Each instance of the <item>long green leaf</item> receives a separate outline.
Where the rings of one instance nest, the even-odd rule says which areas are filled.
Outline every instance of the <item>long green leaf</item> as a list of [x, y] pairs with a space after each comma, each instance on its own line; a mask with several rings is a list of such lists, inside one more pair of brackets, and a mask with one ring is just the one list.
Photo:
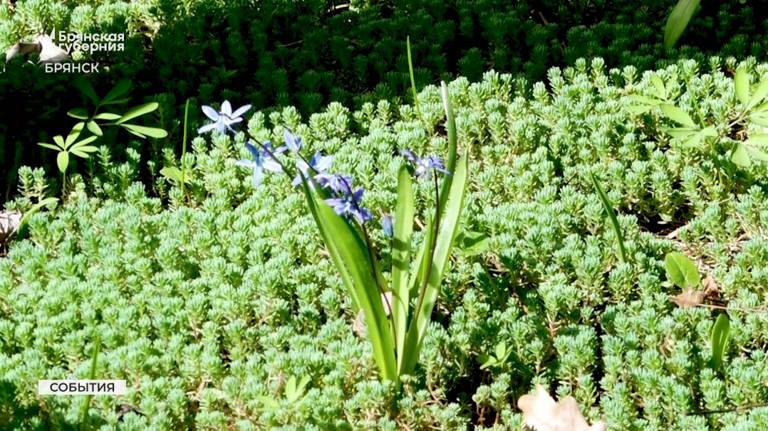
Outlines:
[[420, 306], [414, 312], [414, 317], [410, 322], [404, 351], [405, 359], [402, 373], [410, 374], [416, 365], [425, 333], [431, 318], [431, 314], [439, 294], [443, 275], [448, 265], [452, 246], [458, 230], [460, 218], [462, 213], [467, 185], [468, 156], [465, 152], [456, 164], [451, 188], [447, 197], [444, 216], [441, 220], [440, 230], [434, 251], [426, 286]]
[[152, 102], [144, 104], [132, 108], [118, 119], [115, 124], [121, 124], [127, 121], [135, 118], [152, 112], [158, 109], [159, 105], [157, 102]]
[[121, 124], [121, 126], [125, 128], [129, 131], [139, 136], [145, 135], [154, 138], [163, 138], [167, 137], [167, 132], [163, 129], [153, 127], [143, 126], [132, 124]]
[[402, 369], [404, 356], [404, 349], [408, 323], [410, 298], [409, 273], [411, 253], [410, 246], [413, 227], [414, 211], [414, 199], [412, 183], [410, 174], [405, 166], [401, 166], [398, 177], [398, 195], [396, 207], [392, 257], [393, 263], [392, 273], [393, 295], [393, 317], [397, 356], [398, 371]]
[[129, 92], [131, 85], [131, 81], [127, 79], [123, 79], [116, 84], [105, 97], [101, 103], [103, 105], [116, 103], [118, 98], [120, 98]]
[[711, 334], [711, 347], [712, 351], [711, 362], [712, 367], [716, 369], [721, 366], [723, 357], [728, 344], [730, 324], [727, 314], [721, 312], [713, 326]]
[[664, 36], [664, 45], [666, 49], [672, 48], [684, 31], [693, 15], [697, 9], [700, 2], [699, 0], [679, 0], [669, 16], [666, 24]]
[[85, 78], [81, 76], [76, 79], [72, 84], [77, 88], [95, 105], [99, 105], [99, 100], [97, 95], [91, 84]]
[[619, 250], [619, 258], [624, 263], [629, 262], [628, 256], [624, 242], [624, 237], [613, 206], [607, 195], [594, 175], [590, 172], [590, 177], [600, 199], [604, 209], [609, 218], [616, 236]]
[[665, 116], [678, 123], [684, 126], [698, 129], [698, 127], [688, 113], [682, 109], [676, 106], [668, 104], [662, 104], [660, 107]]
[[734, 80], [735, 92], [738, 100], [743, 104], [747, 105], [750, 99], [749, 76], [744, 67], [739, 67], [736, 71], [734, 76]]
[[305, 179], [302, 177], [303, 187], [308, 205], [336, 267], [347, 289], [364, 313], [368, 336], [373, 348], [374, 358], [384, 380], [398, 381], [396, 358], [392, 333], [377, 284], [377, 278], [374, 274], [374, 267], [370, 265], [369, 251], [359, 232], [346, 220], [338, 215], [325, 203], [316, 199]]
[[750, 109], [756, 106], [765, 99], [768, 94], [768, 80], [761, 80], [755, 87], [754, 91], [748, 104], [747, 108]]
[[66, 149], [73, 144], [80, 135], [82, 131], [85, 124], [84, 122], [77, 122], [73, 127], [71, 131], [68, 135], [63, 145], [63, 149]]
[[415, 82], [415, 78], [412, 59], [410, 40], [409, 35], [406, 42], [407, 50], [407, 56], [409, 71], [413, 100], [414, 106], [418, 117], [421, 121], [422, 117], [420, 110], [420, 107], [418, 99], [418, 95]]

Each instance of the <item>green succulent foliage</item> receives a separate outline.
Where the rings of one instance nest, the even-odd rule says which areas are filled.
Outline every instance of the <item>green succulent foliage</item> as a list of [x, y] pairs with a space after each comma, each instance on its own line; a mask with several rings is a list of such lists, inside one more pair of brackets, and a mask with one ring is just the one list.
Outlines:
[[[716, 58], [706, 73], [684, 61], [644, 75], [636, 67], [611, 68], [598, 59], [546, 70], [547, 81], [526, 85], [510, 74], [486, 72], [478, 83], [459, 78], [449, 83], [459, 142], [473, 145], [472, 181], [466, 189], [464, 232], [486, 232], [490, 246], [474, 257], [455, 252], [448, 261], [438, 305], [433, 308], [417, 366], [398, 391], [392, 383], [380, 382], [372, 346], [351, 329], [357, 311], [330, 257], [319, 251], [315, 222], [286, 177], [271, 176], [255, 191], [249, 177], [231, 161], [246, 156], [241, 136], [192, 139], [187, 164], [193, 183], [185, 206], [179, 184], [144, 185], [135, 175], [140, 161], [94, 155], [99, 186], [73, 174], [71, 195], [54, 212], [40, 211], [29, 219], [27, 236], [13, 242], [0, 267], [0, 428], [60, 429], [77, 422], [83, 400], [66, 397], [39, 399], [32, 381], [43, 378], [87, 378], [91, 359], [90, 340], [95, 326], [100, 335], [99, 374], [129, 381], [125, 399], [94, 397], [88, 414], [107, 429], [466, 429], [521, 428], [522, 419], [514, 401], [539, 383], [575, 397], [588, 419], [604, 418], [611, 430], [746, 430], [767, 428], [765, 409], [735, 410], [745, 406], [768, 403], [763, 383], [768, 380], [765, 316], [737, 311], [761, 306], [766, 296], [768, 197], [763, 165], [754, 163], [738, 181], [718, 174], [722, 161], [657, 137], [672, 122], [654, 108], [641, 115], [629, 108], [625, 95], [655, 92], [651, 76], [661, 76], [669, 99], [695, 119], [727, 117], [736, 105], [732, 79], [721, 71], [737, 63]], [[286, 125], [305, 139], [308, 150], [338, 154], [333, 169], [354, 173], [374, 214], [395, 207], [400, 164], [391, 154], [408, 145], [420, 154], [445, 152], [444, 113], [439, 87], [427, 86], [419, 94], [421, 118], [412, 107], [382, 100], [351, 108], [336, 102], [302, 120], [298, 107], [253, 113], [246, 126], [252, 136], [278, 143]], [[704, 308], [678, 310], [671, 306], [664, 258], [678, 246], [665, 235], [679, 226], [677, 239], [709, 263], [729, 308], [730, 330], [721, 368], [711, 369], [713, 315]], [[605, 211], [588, 173], [598, 173], [616, 213], [633, 266], [615, 263], [615, 236], [605, 226]], [[45, 182], [44, 174], [25, 168], [16, 206], [34, 205]], [[281, 383], [287, 376], [310, 377], [302, 397], [265, 409], [260, 397], [285, 398]], [[414, 218], [428, 221], [432, 195], [426, 184], [414, 183]], [[481, 368], [480, 354], [492, 355], [502, 340], [510, 353], [503, 365]], [[144, 414], [115, 414], [117, 403], [130, 403]], [[373, 230], [372, 241], [383, 251], [390, 240]], [[413, 246], [426, 234], [414, 231]], [[382, 268], [395, 257], [382, 254]], [[763, 76], [767, 69], [757, 64], [755, 74]]]

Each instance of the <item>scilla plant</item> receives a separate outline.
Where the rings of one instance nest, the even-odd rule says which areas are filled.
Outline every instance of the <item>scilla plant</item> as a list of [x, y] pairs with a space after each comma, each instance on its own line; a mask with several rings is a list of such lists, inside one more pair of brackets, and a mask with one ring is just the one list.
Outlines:
[[[284, 134], [285, 145], [275, 149], [269, 141], [260, 144], [250, 139], [245, 143], [253, 159], [236, 161], [237, 165], [252, 170], [254, 184], [259, 185], [266, 171], [286, 173], [292, 180], [292, 184], [302, 190], [321, 237], [339, 274], [357, 309], [362, 310], [370, 343], [381, 379], [399, 384], [401, 377], [414, 371], [447, 266], [463, 209], [467, 184], [468, 154], [457, 156], [457, 137], [455, 120], [448, 95], [447, 86], [443, 82], [442, 91], [448, 136], [448, 155], [446, 163], [436, 156], [420, 157], [410, 150], [400, 150], [405, 162], [399, 167], [397, 201], [393, 220], [387, 215], [382, 220], [382, 226], [392, 241], [392, 265], [389, 280], [385, 278], [369, 229], [372, 213], [363, 206], [363, 188], [356, 187], [352, 176], [329, 172], [333, 158], [318, 152], [308, 159], [302, 153], [302, 139], [286, 130]], [[434, 183], [434, 204], [419, 250], [412, 249], [413, 228], [415, 213], [413, 177]], [[231, 126], [242, 121], [242, 115], [251, 107], [245, 106], [233, 111], [229, 101], [224, 101], [219, 111], [204, 105], [203, 112], [214, 122], [199, 129], [199, 134], [217, 130], [221, 132], [234, 131]]]

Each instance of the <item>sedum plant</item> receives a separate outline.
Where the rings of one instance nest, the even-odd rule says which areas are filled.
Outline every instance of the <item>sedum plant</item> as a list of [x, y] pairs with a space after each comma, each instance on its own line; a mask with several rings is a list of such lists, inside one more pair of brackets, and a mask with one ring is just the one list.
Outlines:
[[[254, 184], [259, 186], [266, 170], [286, 173], [293, 179], [292, 184], [303, 191], [307, 206], [333, 262], [356, 308], [363, 310], [369, 339], [381, 379], [399, 384], [400, 376], [412, 373], [417, 364], [420, 352], [448, 263], [462, 212], [467, 183], [468, 155], [457, 156], [457, 142], [456, 125], [445, 83], [442, 83], [442, 96], [448, 132], [448, 154], [447, 165], [435, 155], [421, 157], [406, 148], [400, 152], [410, 166], [401, 164], [398, 174], [397, 201], [393, 220], [387, 215], [382, 220], [383, 229], [391, 237], [392, 251], [391, 281], [385, 280], [376, 248], [371, 239], [368, 226], [373, 217], [371, 212], [363, 206], [363, 187], [356, 187], [350, 175], [329, 173], [333, 158], [317, 151], [309, 160], [301, 154], [303, 140], [286, 129], [284, 135], [285, 145], [275, 149], [269, 141], [255, 145], [251, 139], [246, 144], [253, 160], [239, 160], [237, 164], [252, 170]], [[415, 211], [414, 185], [411, 176], [433, 182], [434, 208], [421, 245], [415, 253], [411, 249]], [[229, 102], [224, 101], [219, 112], [206, 105], [202, 111], [212, 122], [200, 128], [198, 133], [233, 131], [232, 125], [241, 122], [250, 105], [233, 110]]]

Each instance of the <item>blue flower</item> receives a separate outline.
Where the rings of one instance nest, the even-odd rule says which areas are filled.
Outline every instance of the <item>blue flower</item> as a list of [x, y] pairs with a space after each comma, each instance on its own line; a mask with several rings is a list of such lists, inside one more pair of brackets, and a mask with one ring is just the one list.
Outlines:
[[408, 149], [401, 150], [401, 154], [410, 162], [414, 164], [416, 168], [414, 173], [416, 177], [420, 177], [426, 174], [428, 178], [432, 170], [434, 170], [448, 175], [452, 175], [445, 167], [441, 159], [436, 156], [431, 155], [423, 158], [418, 157], [414, 152]]
[[353, 180], [351, 176], [346, 175], [322, 173], [315, 176], [315, 181], [322, 187], [330, 189], [333, 192], [338, 195], [346, 195], [352, 193], [352, 184]]
[[[276, 161], [262, 148], [258, 148], [250, 142], [246, 142], [246, 147], [249, 151], [252, 157], [252, 160], [239, 160], [235, 162], [236, 165], [250, 169], [253, 171], [253, 182], [254, 186], [259, 186], [263, 179], [265, 169], [272, 172], [281, 172], [282, 170], [280, 164]], [[267, 142], [263, 144], [266, 148], [271, 148], [271, 142]]]
[[394, 235], [393, 220], [391, 214], [383, 214], [381, 218], [381, 223], [384, 233], [388, 238], [392, 238]]
[[[293, 186], [299, 186], [302, 182], [302, 176], [306, 178], [315, 175], [315, 181], [320, 182], [317, 178], [317, 176], [326, 174], [326, 172], [330, 167], [333, 160], [333, 156], [323, 156], [321, 152], [316, 152], [313, 157], [309, 160], [309, 164], [303, 160], [299, 160], [295, 163], [300, 172], [292, 181]], [[314, 187], [312, 182], [310, 182], [310, 187]]]
[[251, 109], [251, 105], [244, 105], [233, 112], [229, 101], [225, 101], [221, 104], [221, 108], [218, 112], [210, 106], [204, 105], [201, 107], [203, 112], [213, 123], [206, 124], [198, 129], [198, 134], [206, 133], [213, 130], [217, 130], [223, 134], [228, 130], [234, 132], [234, 130], [230, 125], [242, 122], [243, 118], [242, 117], [247, 111]]
[[301, 138], [291, 133], [288, 129], [284, 129], [284, 135], [285, 147], [280, 148], [286, 148], [295, 153], [297, 153], [301, 150], [302, 146], [302, 142]]
[[363, 192], [363, 188], [359, 188], [352, 193], [346, 194], [340, 197], [327, 199], [325, 201], [338, 215], [349, 218], [353, 218], [362, 224], [372, 219], [372, 215], [370, 211], [361, 207], [361, 204]]

